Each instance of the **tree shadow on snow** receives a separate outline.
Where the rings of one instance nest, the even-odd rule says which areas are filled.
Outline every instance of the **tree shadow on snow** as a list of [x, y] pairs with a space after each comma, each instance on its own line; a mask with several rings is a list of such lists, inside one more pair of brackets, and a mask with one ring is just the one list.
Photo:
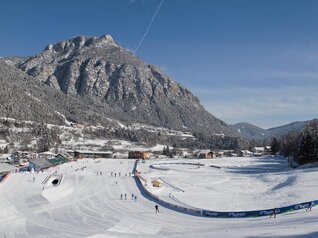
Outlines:
[[247, 165], [249, 166], [235, 167], [227, 167], [226, 170], [227, 171], [231, 173], [250, 174], [271, 173], [280, 172], [286, 170], [288, 166], [286, 162], [286, 160], [279, 158], [273, 158], [269, 157], [263, 158], [264, 157], [260, 158], [255, 157], [255, 164]]

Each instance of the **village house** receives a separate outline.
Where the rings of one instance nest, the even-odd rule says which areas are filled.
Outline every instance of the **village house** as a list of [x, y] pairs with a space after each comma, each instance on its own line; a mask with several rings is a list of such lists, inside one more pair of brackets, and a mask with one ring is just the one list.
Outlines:
[[48, 159], [55, 156], [56, 154], [50, 151], [46, 151], [44, 152], [38, 153], [37, 157], [43, 159], [41, 158]]
[[55, 156], [48, 159], [47, 159], [51, 164], [56, 165], [66, 163], [70, 161], [64, 156], [65, 155], [59, 154]]
[[117, 150], [117, 152], [113, 154], [113, 158], [122, 159], [127, 159], [127, 151], [125, 152], [118, 152]]
[[129, 151], [128, 154], [128, 158], [131, 159], [143, 159], [145, 160], [150, 159], [150, 152], [148, 151]]
[[0, 163], [11, 163], [13, 160], [11, 154], [0, 154]]
[[83, 158], [112, 158], [113, 156], [113, 152], [111, 151], [99, 151], [81, 150], [75, 150], [74, 153], [74, 158], [78, 159]]
[[237, 153], [239, 157], [252, 157], [253, 156], [253, 152], [252, 152], [248, 150], [241, 150]]
[[223, 152], [223, 156], [228, 157], [233, 157], [238, 155], [235, 155], [236, 153], [235, 154], [234, 150], [223, 150], [219, 152]]
[[265, 154], [270, 155], [271, 153], [271, 146], [265, 146]]
[[216, 157], [225, 157], [225, 152], [223, 151], [217, 151], [216, 153], [215, 151]]
[[265, 148], [263, 147], [255, 147], [251, 150], [253, 151], [253, 155], [256, 156], [260, 156], [265, 154]]
[[29, 160], [29, 168], [30, 172], [33, 168], [34, 171], [38, 171], [49, 168], [49, 167], [53, 166], [47, 159], [43, 158], [37, 158], [39, 159], [35, 159]]
[[64, 153], [70, 157], [74, 157], [75, 155], [74, 150], [68, 149], [69, 150], [65, 150]]
[[47, 159], [45, 158], [41, 158], [29, 160], [29, 164], [28, 169], [29, 170], [31, 171], [32, 169], [36, 171], [42, 170], [45, 169], [61, 164], [69, 162], [69, 160], [64, 156], [60, 154], [57, 155]]
[[14, 161], [18, 162], [20, 158], [21, 159], [34, 159], [36, 157], [36, 153], [35, 153], [28, 151], [17, 151], [13, 153], [11, 157], [12, 157]]
[[198, 150], [200, 151], [196, 151], [194, 155], [198, 158], [204, 159], [207, 158], [215, 158], [216, 156], [216, 155], [213, 151], [209, 150]]

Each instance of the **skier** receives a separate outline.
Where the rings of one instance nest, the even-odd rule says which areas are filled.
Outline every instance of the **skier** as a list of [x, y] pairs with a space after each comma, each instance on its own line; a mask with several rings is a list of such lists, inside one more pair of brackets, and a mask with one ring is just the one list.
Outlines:
[[159, 207], [156, 203], [155, 208], [156, 213], [159, 213]]
[[274, 208], [271, 215], [270, 214], [270, 219], [273, 215], [273, 218], [276, 218], [276, 215], [278, 211], [276, 208]]
[[137, 200], [137, 196], [135, 194], [134, 200], [135, 198], [135, 203]]
[[123, 194], [121, 194], [120, 198], [122, 201], [123, 197]]
[[33, 176], [33, 184], [35, 182], [35, 178]]
[[132, 199], [131, 197], [132, 201], [134, 198], [134, 194], [132, 194]]
[[311, 211], [312, 206], [313, 208], [314, 202], [312, 201], [308, 203], [308, 209], [307, 207], [306, 211]]
[[127, 200], [127, 194], [125, 194], [125, 200]]

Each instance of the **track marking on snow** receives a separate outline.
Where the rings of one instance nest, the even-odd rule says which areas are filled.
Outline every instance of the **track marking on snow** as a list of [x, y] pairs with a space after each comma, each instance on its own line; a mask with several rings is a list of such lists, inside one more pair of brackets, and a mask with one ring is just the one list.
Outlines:
[[158, 233], [158, 232], [161, 228], [156, 223], [152, 223], [141, 221], [140, 219], [128, 218], [123, 218], [119, 223], [112, 227], [107, 230], [110, 231], [121, 233], [140, 234], [154, 235]]

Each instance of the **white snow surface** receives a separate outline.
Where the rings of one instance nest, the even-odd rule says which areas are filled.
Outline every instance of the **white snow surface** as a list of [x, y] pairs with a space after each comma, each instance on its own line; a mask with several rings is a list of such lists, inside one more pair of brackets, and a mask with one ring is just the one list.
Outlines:
[[[314, 172], [307, 170], [288, 170], [287, 166], [287, 162], [284, 158], [276, 157], [250, 157], [246, 158], [238, 157], [232, 157], [230, 158], [183, 160], [167, 160], [156, 163], [149, 161], [142, 163], [138, 167], [143, 177], [146, 178], [149, 184], [154, 180], [160, 179], [164, 185], [160, 189], [149, 186], [151, 192], [167, 201], [180, 205], [180, 204], [170, 197], [171, 195], [178, 200], [193, 207], [217, 211], [244, 211], [270, 209], [276, 207], [281, 207], [303, 202], [317, 199], [317, 194], [311, 191], [318, 181], [318, 178], [312, 178]], [[149, 164], [155, 164], [160, 169], [149, 169]], [[192, 165], [193, 164], [183, 165], [179, 163], [205, 164], [204, 166]], [[222, 168], [211, 167], [216, 166]]]
[[[314, 207], [311, 212], [300, 210], [283, 214], [278, 214], [276, 218], [263, 217], [251, 218], [208, 218], [193, 216], [177, 212], [160, 206], [160, 213], [156, 214], [154, 207], [155, 203], [142, 195], [136, 185], [134, 178], [129, 176], [134, 164], [134, 160], [107, 159], [91, 160], [82, 159], [55, 167], [37, 174], [27, 173], [15, 173], [10, 175], [7, 180], [0, 185], [0, 237], [149, 237], [283, 237], [317, 237], [318, 213], [318, 208]], [[223, 211], [236, 210], [234, 211], [270, 208], [316, 199], [318, 195], [316, 191], [318, 176], [318, 168], [311, 168], [295, 170], [288, 170], [284, 159], [276, 157], [258, 157], [256, 158], [222, 158], [206, 160], [151, 160], [138, 165], [142, 175], [149, 180], [162, 178], [166, 181], [161, 188], [151, 188], [150, 190], [161, 198], [170, 202], [176, 202], [167, 195], [170, 193], [179, 200], [192, 206]], [[58, 175], [63, 175], [60, 185], [54, 186], [50, 181]], [[161, 163], [179, 163], [198, 162], [206, 166], [171, 164], [162, 165]], [[161, 170], [148, 168], [152, 163], [170, 170]], [[131, 200], [131, 193], [137, 195], [137, 201]], [[127, 199], [120, 200], [120, 194], [127, 194]], [[103, 171], [103, 175], [97, 175], [98, 171]], [[111, 172], [116, 173], [117, 177], [112, 176]], [[218, 169], [209, 165], [222, 167]], [[122, 177], [118, 177], [120, 171]]]

